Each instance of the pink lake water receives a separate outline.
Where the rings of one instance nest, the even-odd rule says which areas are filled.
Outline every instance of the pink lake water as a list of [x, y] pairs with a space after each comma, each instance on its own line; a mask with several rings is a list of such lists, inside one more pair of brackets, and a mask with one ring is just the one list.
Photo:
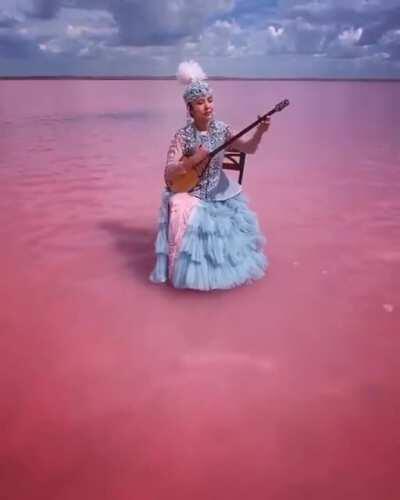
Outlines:
[[400, 83], [392, 82], [214, 81], [216, 116], [239, 130], [286, 97], [292, 105], [273, 117], [272, 125], [255, 155], [247, 158], [243, 185], [268, 240], [269, 271], [266, 278], [248, 287], [209, 293], [182, 291], [149, 283], [166, 151], [173, 132], [185, 122], [181, 89], [172, 81], [58, 81], [0, 81], [0, 392], [1, 396], [0, 429], [1, 493], [8, 500], [169, 500], [250, 499], [299, 500], [394, 500], [400, 498], [399, 466], [400, 438]]

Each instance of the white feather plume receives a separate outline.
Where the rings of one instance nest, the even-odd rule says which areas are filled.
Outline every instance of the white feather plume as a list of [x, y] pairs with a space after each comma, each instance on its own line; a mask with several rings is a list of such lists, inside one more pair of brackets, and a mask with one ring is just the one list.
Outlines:
[[195, 81], [206, 80], [207, 76], [201, 67], [197, 62], [193, 60], [185, 61], [180, 63], [176, 75], [179, 82], [185, 85], [187, 85]]

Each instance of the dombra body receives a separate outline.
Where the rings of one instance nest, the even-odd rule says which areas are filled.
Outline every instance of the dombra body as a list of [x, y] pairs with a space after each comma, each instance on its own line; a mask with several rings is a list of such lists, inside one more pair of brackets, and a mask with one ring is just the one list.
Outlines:
[[188, 171], [175, 174], [172, 178], [167, 181], [167, 186], [170, 191], [174, 193], [189, 192], [195, 188], [199, 182], [201, 175], [199, 172], [200, 169], [202, 173], [207, 166], [211, 158], [207, 158], [196, 164], [190, 169]]
[[289, 100], [285, 99], [276, 105], [271, 111], [260, 117], [254, 122], [224, 143], [213, 151], [210, 152], [206, 158], [185, 172], [178, 172], [169, 178], [166, 184], [169, 190], [174, 193], [189, 192], [195, 188], [199, 182], [202, 173], [206, 170], [209, 163], [213, 157], [221, 151], [226, 149], [230, 145], [237, 139], [259, 124], [262, 121], [274, 113], [280, 111], [289, 105]]

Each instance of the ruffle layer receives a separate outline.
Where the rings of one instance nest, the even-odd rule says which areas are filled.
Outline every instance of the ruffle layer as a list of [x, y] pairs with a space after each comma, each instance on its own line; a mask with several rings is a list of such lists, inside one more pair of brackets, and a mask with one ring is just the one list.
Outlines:
[[[172, 284], [177, 288], [187, 288], [199, 290], [226, 289], [235, 287], [262, 278], [268, 266], [268, 261], [263, 251], [266, 240], [260, 230], [256, 214], [249, 209], [246, 196], [242, 193], [225, 201], [201, 201], [196, 207], [183, 238], [181, 247], [175, 262]], [[158, 283], [167, 281], [168, 277], [168, 200], [169, 194], [165, 193], [161, 204], [158, 233], [155, 245], [156, 255], [156, 265], [150, 277], [151, 281]]]
[[164, 190], [162, 197], [159, 213], [158, 226], [158, 231], [155, 243], [155, 247], [156, 261], [155, 266], [149, 278], [152, 283], [165, 283], [168, 279], [168, 255], [169, 251], [168, 242], [168, 233], [169, 207], [168, 209], [170, 194], [167, 190]]

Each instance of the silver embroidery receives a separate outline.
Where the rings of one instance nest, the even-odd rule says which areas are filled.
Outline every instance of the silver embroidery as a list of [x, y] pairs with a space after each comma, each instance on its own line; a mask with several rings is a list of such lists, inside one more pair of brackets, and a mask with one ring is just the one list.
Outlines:
[[[190, 123], [177, 132], [180, 137], [184, 155], [192, 155], [199, 145], [203, 145], [210, 152], [214, 150], [229, 138], [230, 132], [226, 124], [220, 121], [212, 120], [208, 129], [208, 134], [202, 134], [195, 128], [194, 123]], [[191, 194], [203, 199], [207, 199], [207, 194], [213, 190], [218, 184], [221, 172], [224, 155], [224, 151], [221, 151], [218, 155], [214, 156], [205, 172], [202, 176], [197, 186], [191, 192]]]

